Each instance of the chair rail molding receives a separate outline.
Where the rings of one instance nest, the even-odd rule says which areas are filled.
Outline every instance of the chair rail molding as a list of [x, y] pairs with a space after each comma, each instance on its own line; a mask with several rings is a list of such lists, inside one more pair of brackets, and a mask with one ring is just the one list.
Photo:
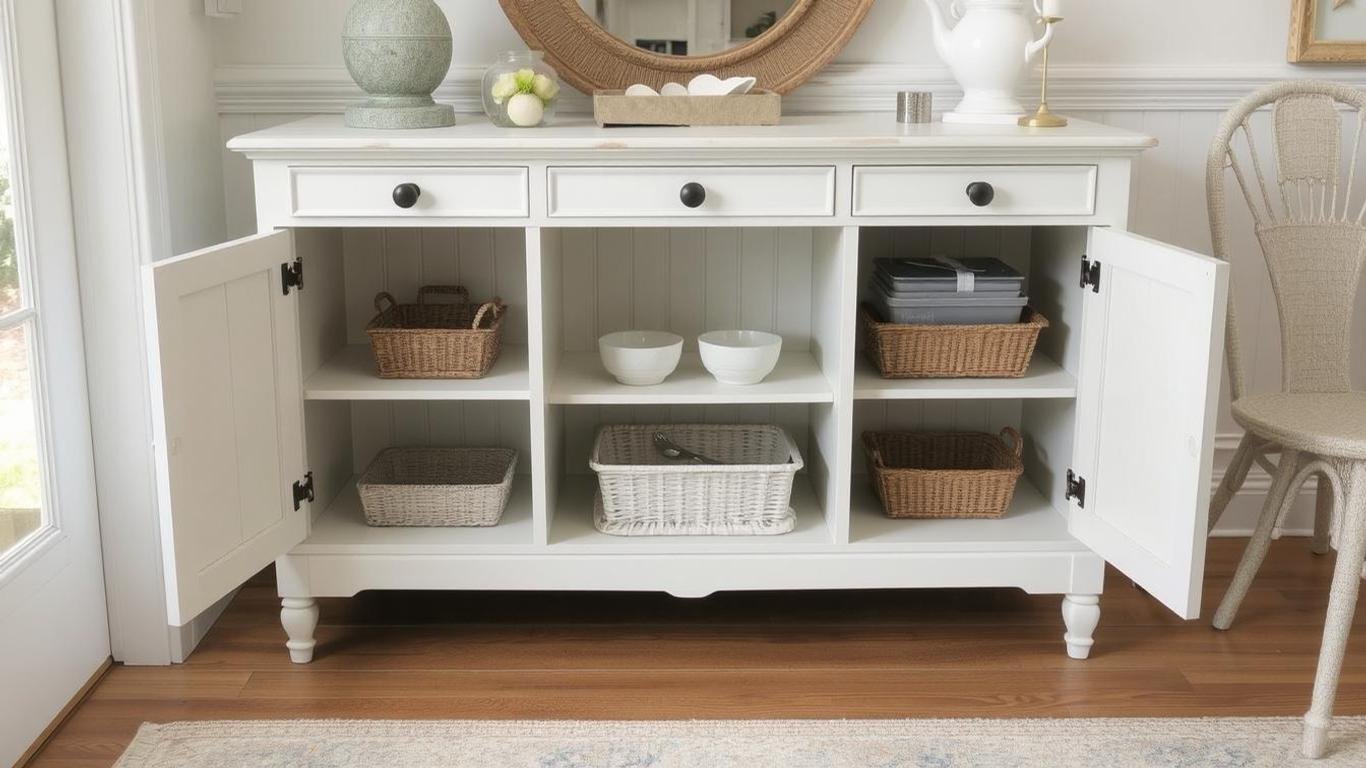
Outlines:
[[[1139, 111], [1223, 110], [1253, 89], [1276, 80], [1300, 78], [1326, 79], [1366, 88], [1366, 69], [1337, 67], [1192, 67], [1073, 66], [1052, 67], [1050, 79], [1050, 104], [1062, 110]], [[363, 95], [342, 66], [268, 64], [219, 66], [214, 73], [219, 113], [292, 114], [338, 113]], [[831, 65], [784, 99], [788, 113], [892, 111], [895, 92], [912, 87], [933, 92], [941, 109], [952, 105], [961, 93], [946, 68], [936, 66], [840, 63]], [[482, 112], [479, 89], [484, 66], [456, 64], [435, 95], [438, 101], [453, 104], [460, 113]], [[587, 113], [591, 102], [579, 93], [569, 93], [561, 111]]]

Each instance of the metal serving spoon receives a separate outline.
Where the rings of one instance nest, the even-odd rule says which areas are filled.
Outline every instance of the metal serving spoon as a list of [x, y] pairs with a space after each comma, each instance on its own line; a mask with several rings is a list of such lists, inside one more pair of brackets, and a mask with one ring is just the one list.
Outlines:
[[681, 447], [668, 438], [662, 431], [657, 431], [654, 435], [654, 444], [658, 451], [667, 458], [674, 459], [683, 459], [703, 464], [714, 465], [722, 464], [722, 462], [701, 455]]

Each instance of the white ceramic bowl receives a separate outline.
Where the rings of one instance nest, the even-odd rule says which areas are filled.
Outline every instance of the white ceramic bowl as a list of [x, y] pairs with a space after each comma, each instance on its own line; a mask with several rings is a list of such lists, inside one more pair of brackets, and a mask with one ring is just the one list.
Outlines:
[[620, 383], [635, 386], [649, 386], [661, 383], [676, 369], [681, 357], [684, 338], [676, 334], [659, 331], [622, 331], [601, 336], [598, 343], [602, 362], [607, 371]]
[[760, 382], [771, 373], [778, 362], [782, 344], [781, 336], [761, 331], [731, 330], [703, 333], [698, 339], [699, 350], [704, 367], [722, 384], [739, 385], [752, 385]]

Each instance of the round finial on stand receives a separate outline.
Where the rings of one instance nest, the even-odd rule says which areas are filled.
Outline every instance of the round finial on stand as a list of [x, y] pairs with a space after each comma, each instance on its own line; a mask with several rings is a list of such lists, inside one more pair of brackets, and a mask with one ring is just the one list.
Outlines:
[[444, 127], [456, 124], [452, 106], [436, 103], [431, 95], [445, 78], [451, 64], [453, 49], [451, 28], [445, 15], [433, 0], [357, 0], [347, 16], [343, 34], [343, 51], [348, 71], [369, 97], [365, 102], [347, 109], [345, 119], [347, 126], [364, 128], [401, 129]]

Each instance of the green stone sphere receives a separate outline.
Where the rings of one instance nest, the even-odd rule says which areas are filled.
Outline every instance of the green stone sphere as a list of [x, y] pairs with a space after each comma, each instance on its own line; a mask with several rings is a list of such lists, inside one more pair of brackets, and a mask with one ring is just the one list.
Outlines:
[[343, 54], [350, 75], [369, 96], [366, 103], [347, 109], [346, 120], [349, 126], [371, 128], [418, 128], [441, 127], [454, 124], [454, 110], [449, 106], [436, 104], [431, 96], [448, 73], [453, 54], [452, 32], [445, 14], [433, 0], [357, 0], [347, 16], [343, 33]]

